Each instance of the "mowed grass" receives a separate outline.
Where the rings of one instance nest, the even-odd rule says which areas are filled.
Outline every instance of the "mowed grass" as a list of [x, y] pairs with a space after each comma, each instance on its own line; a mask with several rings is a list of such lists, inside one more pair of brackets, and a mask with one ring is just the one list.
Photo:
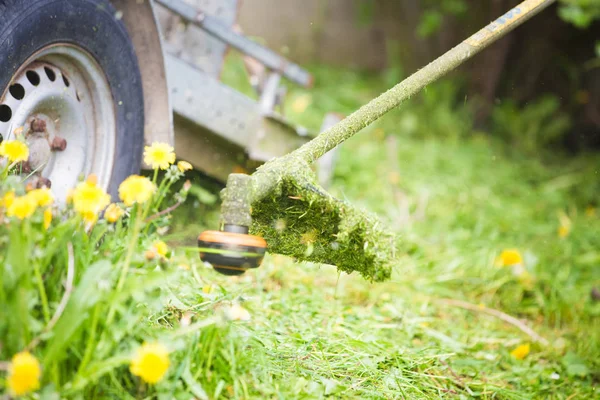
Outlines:
[[[388, 116], [341, 147], [330, 192], [378, 214], [389, 229], [397, 233], [402, 251], [391, 281], [376, 285], [354, 275], [338, 274], [335, 267], [306, 264], [270, 254], [260, 268], [239, 278], [222, 277], [191, 257], [192, 266], [197, 267], [194, 281], [180, 284], [170, 316], [191, 312], [195, 319], [207, 318], [223, 305], [237, 300], [251, 313], [250, 321], [232, 323], [226, 331], [204, 332], [198, 349], [189, 349], [190, 369], [203, 372], [197, 377], [210, 397], [303, 399], [334, 398], [475, 398], [518, 399], [541, 398], [572, 399], [596, 398], [600, 376], [600, 301], [591, 298], [592, 287], [600, 287], [600, 210], [594, 210], [599, 200], [600, 157], [596, 155], [568, 155], [546, 151], [529, 156], [483, 133], [468, 132], [463, 106], [441, 101], [434, 108], [426, 99], [414, 98], [408, 106]], [[375, 95], [388, 84], [383, 77], [370, 77], [351, 72], [317, 69], [317, 87], [311, 92], [293, 89], [287, 108], [289, 117], [316, 129], [325, 111], [349, 112]], [[190, 220], [215, 222], [214, 207], [203, 206], [198, 212], [192, 206], [177, 211], [172, 238], [178, 240], [198, 234], [184, 227]], [[503, 249], [516, 249], [524, 256], [523, 268], [497, 266], [496, 260]], [[528, 343], [531, 351], [522, 360], [511, 356], [511, 350]], [[430, 88], [430, 96], [450, 83], [446, 81]], [[522, 327], [531, 327], [542, 339], [524, 333]], [[561, 225], [569, 229], [564, 238], [557, 234]]]

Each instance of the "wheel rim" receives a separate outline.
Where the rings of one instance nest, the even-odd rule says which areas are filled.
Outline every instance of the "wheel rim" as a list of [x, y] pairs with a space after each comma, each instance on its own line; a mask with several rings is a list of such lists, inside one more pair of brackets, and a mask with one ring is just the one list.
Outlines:
[[[68, 44], [57, 44], [42, 49], [29, 59], [17, 72], [0, 100], [0, 132], [6, 140], [13, 138], [18, 134], [23, 134], [29, 144], [31, 168], [43, 177], [50, 180], [53, 192], [59, 201], [64, 201], [68, 192], [82, 177], [93, 173], [98, 176], [98, 184], [107, 189], [113, 168], [116, 137], [116, 111], [110, 87], [102, 70], [92, 56], [82, 49]], [[65, 139], [66, 147], [63, 151], [52, 144], [55, 137]]]

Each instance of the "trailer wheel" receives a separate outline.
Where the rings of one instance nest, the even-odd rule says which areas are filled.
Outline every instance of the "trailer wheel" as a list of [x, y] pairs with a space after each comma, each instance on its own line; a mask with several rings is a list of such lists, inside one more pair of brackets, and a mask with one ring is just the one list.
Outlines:
[[40, 180], [50, 184], [57, 199], [65, 199], [68, 190], [74, 186], [81, 177], [94, 173], [98, 176], [98, 182], [115, 197], [120, 181], [140, 169], [143, 144], [144, 109], [142, 85], [138, 64], [130, 38], [115, 9], [105, 0], [0, 0], [0, 140], [6, 140], [22, 133], [30, 145], [29, 169], [42, 174]]

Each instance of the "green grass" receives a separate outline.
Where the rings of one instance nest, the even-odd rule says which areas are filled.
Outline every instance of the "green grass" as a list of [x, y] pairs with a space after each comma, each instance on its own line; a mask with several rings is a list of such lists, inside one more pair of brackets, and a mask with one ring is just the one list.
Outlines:
[[[250, 312], [253, 320], [232, 326], [228, 337], [235, 345], [224, 368], [231, 368], [224, 393], [233, 398], [402, 398], [595, 398], [600, 374], [600, 304], [590, 298], [591, 287], [600, 285], [600, 218], [584, 213], [587, 206], [597, 203], [600, 159], [597, 155], [570, 156], [540, 150], [535, 158], [481, 133], [471, 133], [465, 121], [469, 113], [465, 105], [454, 106], [441, 91], [453, 84], [448, 81], [430, 89], [425, 99], [419, 97], [341, 147], [331, 193], [376, 212], [402, 239], [405, 252], [399, 259], [392, 281], [374, 285], [356, 276], [338, 275], [334, 267], [297, 263], [283, 257], [269, 256], [261, 268], [239, 279], [223, 278], [205, 270], [201, 278], [222, 288], [213, 305], [238, 297]], [[350, 72], [317, 70], [317, 87], [309, 94], [301, 90], [292, 91], [288, 116], [315, 129], [326, 111], [349, 112], [382, 89], [382, 80]], [[513, 325], [479, 310], [468, 310], [447, 299], [459, 300], [508, 313], [536, 331], [547, 343], [537, 343]], [[512, 268], [495, 266], [495, 259], [504, 248], [518, 248], [524, 256], [529, 279], [521, 279]], [[522, 343], [531, 343], [531, 353], [523, 360], [514, 359], [509, 352]], [[570, 219], [573, 228], [565, 239], [557, 235], [562, 213]], [[310, 106], [302, 113], [294, 113], [294, 100], [304, 96], [311, 96]], [[217, 381], [205, 382], [208, 388], [218, 387]]]
[[[5, 203], [0, 208], [0, 392], [7, 393], [9, 361], [15, 354], [28, 348], [42, 366], [40, 389], [29, 398], [52, 399], [219, 399], [393, 399], [398, 398], [567, 399], [596, 397], [600, 371], [600, 303], [590, 297], [591, 288], [600, 286], [600, 214], [585, 213], [588, 205], [598, 205], [600, 157], [594, 154], [573, 156], [545, 150], [523, 152], [485, 134], [471, 132], [469, 103], [458, 99], [458, 84], [447, 79], [341, 146], [331, 193], [377, 213], [390, 230], [399, 235], [401, 253], [390, 281], [374, 285], [355, 275], [339, 274], [335, 267], [302, 263], [270, 254], [260, 268], [237, 278], [223, 277], [201, 263], [194, 247], [197, 233], [217, 226], [218, 206], [215, 195], [219, 187], [197, 174], [186, 175], [195, 184], [188, 192], [179, 185], [166, 197], [168, 183], [162, 185], [152, 201], [127, 209], [131, 217], [111, 225], [102, 219], [88, 232], [74, 209], [54, 210], [54, 220], [47, 232], [43, 227], [42, 208], [22, 221], [7, 215]], [[390, 85], [392, 74], [376, 77], [349, 71], [315, 68], [318, 83], [313, 92], [293, 88], [286, 108], [288, 117], [317, 130], [325, 111], [348, 113]], [[150, 386], [131, 374], [128, 364], [143, 341], [158, 341], [168, 348], [171, 365], [163, 380]], [[526, 275], [511, 267], [496, 267], [495, 259], [504, 248], [517, 248], [524, 255]], [[161, 215], [149, 222], [141, 222], [142, 215], [155, 215], [187, 195], [189, 200], [171, 218]], [[2, 166], [1, 197], [11, 189], [24, 196], [24, 188], [17, 177], [6, 177]], [[159, 236], [172, 245], [167, 259], [147, 256]], [[528, 342], [532, 351], [522, 360], [511, 357], [511, 350]], [[225, 71], [230, 83], [240, 79], [239, 62]], [[557, 228], [568, 218], [572, 227], [568, 236], [560, 239]], [[538, 343], [518, 326], [531, 328], [544, 339]], [[230, 306], [240, 303], [250, 314], [248, 319]], [[176, 166], [163, 176], [174, 181], [179, 177]], [[518, 318], [509, 324], [498, 316]]]
[[[596, 176], [597, 158], [574, 159], [551, 167], [534, 160], [516, 160], [507, 156], [488, 140], [476, 139], [458, 143], [445, 141], [398, 139], [398, 185], [390, 184], [391, 163], [383, 157], [387, 142], [365, 135], [349, 142], [341, 153], [334, 192], [377, 210], [392, 229], [401, 232], [406, 249], [390, 282], [372, 285], [357, 276], [337, 275], [335, 268], [295, 263], [282, 257], [269, 257], [258, 271], [239, 279], [220, 278], [205, 270], [205, 280], [220, 285], [224, 292], [213, 301], [241, 296], [252, 315], [252, 321], [231, 328], [241, 348], [232, 361], [237, 365], [229, 393], [236, 398], [320, 398], [330, 393], [343, 398], [455, 397], [508, 398], [593, 398], [599, 377], [600, 303], [590, 300], [591, 287], [600, 285], [600, 219], [583, 215], [583, 202], [570, 194]], [[535, 343], [515, 326], [478, 311], [469, 311], [450, 304], [443, 299], [458, 299], [500, 310], [522, 320], [548, 341], [546, 345]], [[511, 269], [494, 266], [494, 259], [506, 247], [521, 249], [534, 283], [521, 282]], [[393, 191], [402, 191], [411, 211], [426, 192], [428, 200], [422, 220], [404, 220]], [[573, 226], [570, 236], [561, 240], [557, 234], [560, 210], [569, 213]], [[508, 353], [521, 343], [532, 343], [531, 353], [523, 360], [513, 359]]]

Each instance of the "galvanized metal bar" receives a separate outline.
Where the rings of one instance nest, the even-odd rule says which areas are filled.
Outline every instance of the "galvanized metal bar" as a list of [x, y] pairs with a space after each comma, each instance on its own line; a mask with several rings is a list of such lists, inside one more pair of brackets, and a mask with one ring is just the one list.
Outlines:
[[[189, 62], [215, 79], [219, 80], [227, 51], [229, 47], [225, 42], [209, 34], [191, 23], [185, 30], [180, 28], [180, 17], [166, 8], [156, 4], [156, 9], [163, 36], [163, 45], [165, 50], [176, 55], [184, 61]], [[239, 6], [242, 0], [186, 0], [186, 2], [197, 7], [201, 5], [203, 12], [217, 19], [224, 25], [228, 27], [233, 27], [237, 18]], [[130, 0], [118, 0], [135, 3]], [[145, 0], [144, 4], [149, 3]]]
[[261, 109], [265, 115], [269, 114], [274, 111], [277, 101], [279, 84], [280, 84], [281, 77], [278, 73], [274, 72], [269, 75], [267, 79], [263, 90], [260, 97], [259, 102]]
[[187, 21], [199, 27], [209, 34], [223, 41], [233, 47], [255, 59], [263, 64], [268, 68], [279, 73], [286, 78], [295, 83], [305, 87], [311, 87], [314, 79], [308, 72], [298, 65], [290, 61], [273, 51], [235, 32], [227, 26], [221, 23], [218, 19], [206, 14], [192, 6], [187, 4], [180, 0], [155, 0], [155, 2], [163, 6], [172, 12], [177, 14]]
[[167, 78], [172, 96], [173, 112], [218, 135], [231, 143], [243, 148], [248, 146], [261, 125], [261, 114], [257, 103], [248, 97], [230, 87], [224, 85], [210, 75], [198, 70], [191, 65], [170, 54], [166, 54]]
[[[264, 162], [276, 157], [282, 156], [292, 151], [308, 141], [307, 133], [303, 128], [295, 127], [278, 114], [261, 108], [259, 103], [232, 88], [225, 85], [202, 71], [174, 56], [167, 53], [165, 57], [168, 81], [170, 86], [173, 109], [176, 119], [184, 119], [198, 127], [198, 140], [204, 131], [210, 132], [222, 140], [244, 151], [252, 161]], [[193, 156], [186, 151], [188, 160], [196, 165], [200, 165]], [[176, 128], [176, 142], [179, 134]]]

